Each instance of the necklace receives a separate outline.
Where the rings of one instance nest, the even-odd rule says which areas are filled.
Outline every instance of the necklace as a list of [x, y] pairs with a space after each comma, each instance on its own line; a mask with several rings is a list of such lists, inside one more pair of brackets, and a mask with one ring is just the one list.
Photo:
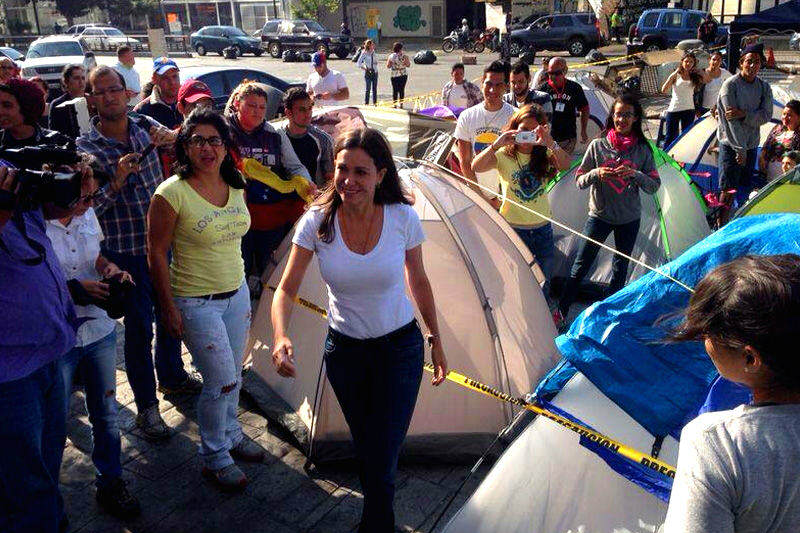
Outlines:
[[[366, 248], [370, 238], [378, 209], [378, 207], [373, 207], [366, 233], [362, 242], [360, 246], [353, 250], [356, 253], [360, 255], [365, 255], [367, 252]], [[345, 226], [343, 229], [350, 231], [347, 225], [344, 221], [346, 217], [342, 217], [342, 222]]]

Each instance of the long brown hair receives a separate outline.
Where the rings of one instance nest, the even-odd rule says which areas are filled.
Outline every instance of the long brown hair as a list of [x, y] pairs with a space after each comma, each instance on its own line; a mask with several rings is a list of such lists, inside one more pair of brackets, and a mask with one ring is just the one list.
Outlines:
[[697, 71], [698, 61], [696, 55], [690, 51], [685, 51], [680, 61], [680, 68], [682, 68], [682, 60], [688, 57], [692, 59], [694, 63], [692, 70], [688, 72], [689, 77], [692, 84], [697, 90], [703, 83], [703, 79], [701, 74]]
[[[522, 106], [516, 110], [504, 127], [502, 131], [516, 130], [528, 118], [534, 118], [539, 125], [548, 125], [548, 117], [541, 105], [533, 103]], [[547, 148], [542, 146], [535, 146], [530, 155], [530, 159], [528, 163], [528, 170], [535, 176], [541, 179], [549, 179], [548, 172], [550, 165], [550, 160], [547, 154]], [[505, 147], [506, 153], [512, 157], [516, 157], [516, 143]]]
[[[412, 201], [409, 195], [403, 188], [392, 155], [390, 144], [382, 134], [376, 129], [364, 127], [351, 130], [337, 140], [334, 149], [334, 160], [342, 150], [360, 148], [369, 155], [378, 171], [385, 169], [385, 174], [375, 190], [373, 201], [375, 205], [384, 205], [401, 203], [410, 205]], [[335, 232], [335, 226], [333, 222], [337, 211], [342, 203], [341, 197], [336, 189], [336, 181], [334, 177], [327, 185], [318, 198], [312, 205], [320, 207], [323, 212], [323, 218], [317, 233], [321, 241], [328, 243], [332, 242]]]

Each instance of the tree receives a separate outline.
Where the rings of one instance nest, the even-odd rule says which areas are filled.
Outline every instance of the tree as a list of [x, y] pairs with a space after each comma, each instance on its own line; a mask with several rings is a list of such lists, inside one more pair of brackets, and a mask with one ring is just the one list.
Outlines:
[[131, 13], [135, 16], [145, 18], [147, 28], [150, 28], [150, 15], [157, 11], [159, 4], [159, 0], [131, 0]]
[[97, 0], [85, 0], [80, 2], [73, 0], [55, 0], [56, 10], [62, 14], [66, 18], [68, 26], [72, 26], [75, 18], [83, 16], [89, 13], [90, 10], [98, 5]]
[[323, 12], [327, 11], [334, 14], [339, 8], [340, 4], [340, 0], [296, 0], [292, 5], [291, 9], [294, 17], [301, 18], [319, 20], [323, 17]]

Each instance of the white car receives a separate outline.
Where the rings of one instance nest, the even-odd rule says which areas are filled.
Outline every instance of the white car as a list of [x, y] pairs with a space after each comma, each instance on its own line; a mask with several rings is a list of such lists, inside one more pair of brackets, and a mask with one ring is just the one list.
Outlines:
[[38, 39], [31, 43], [26, 55], [22, 70], [22, 76], [26, 78], [38, 76], [45, 80], [49, 88], [59, 90], [61, 89], [61, 77], [64, 67], [70, 64], [82, 64], [87, 71], [97, 65], [94, 54], [83, 40], [73, 36], [63, 35], [55, 35]]
[[142, 50], [143, 46], [141, 41], [127, 36], [120, 30], [116, 28], [107, 26], [105, 27], [87, 27], [78, 35], [87, 42], [92, 49], [109, 50], [116, 50], [119, 46], [128, 45], [134, 50]]

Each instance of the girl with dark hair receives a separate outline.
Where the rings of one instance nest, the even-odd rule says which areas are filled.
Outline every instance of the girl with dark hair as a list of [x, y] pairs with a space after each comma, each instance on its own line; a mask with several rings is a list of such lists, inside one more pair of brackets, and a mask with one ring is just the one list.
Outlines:
[[[529, 104], [517, 109], [503, 129], [504, 131], [492, 144], [473, 159], [472, 168], [473, 172], [485, 172], [495, 168], [498, 172], [502, 197], [493, 201], [500, 213], [509, 223], [534, 255], [544, 274], [547, 282], [542, 291], [549, 300], [549, 281], [551, 277], [554, 254], [554, 244], [552, 227], [549, 221], [517, 205], [522, 205], [546, 216], [550, 217], [550, 208], [546, 189], [547, 183], [555, 177], [559, 171], [569, 168], [570, 157], [552, 138], [549, 131], [547, 115], [539, 104]], [[561, 317], [556, 317], [557, 322], [561, 323]]]
[[720, 51], [716, 51], [710, 54], [708, 67], [702, 71], [703, 80], [702, 99], [701, 107], [696, 110], [696, 116], [700, 117], [710, 110], [715, 113], [720, 90], [723, 82], [733, 75], [723, 67], [723, 56]]
[[[197, 403], [203, 475], [226, 491], [242, 490], [248, 479], [234, 463], [233, 457], [249, 461], [261, 461], [264, 451], [244, 435], [236, 418], [241, 384], [241, 370], [250, 319], [250, 302], [240, 250], [242, 237], [250, 226], [250, 217], [244, 198], [244, 180], [235, 167], [229, 152], [233, 144], [227, 124], [221, 115], [205, 107], [192, 112], [183, 124], [176, 140], [176, 174], [159, 185], [151, 201], [147, 219], [148, 260], [164, 323], [171, 336], [183, 339], [203, 379], [203, 387]], [[171, 265], [167, 260], [170, 249], [172, 253]]]
[[746, 386], [752, 394], [752, 403], [729, 410], [703, 414], [685, 426], [681, 434], [678, 463], [664, 528], [664, 533], [763, 532], [787, 533], [796, 531], [800, 516], [800, 361], [797, 355], [796, 338], [800, 325], [800, 255], [785, 254], [769, 256], [743, 256], [715, 268], [700, 281], [691, 297], [684, 321], [670, 338], [677, 341], [703, 341], [709, 357], [723, 378]]
[[421, 379], [424, 352], [423, 339], [407, 294], [405, 280], [427, 327], [435, 373], [431, 383], [439, 386], [447, 373], [447, 363], [440, 339], [432, 290], [423, 265], [421, 245], [424, 239], [421, 223], [401, 185], [388, 141], [376, 129], [364, 128], [350, 131], [335, 144], [335, 177], [298, 224], [288, 262], [272, 302], [272, 323], [274, 331], [273, 362], [280, 376], [295, 376], [293, 345], [287, 334], [292, 307], [307, 267], [315, 253], [328, 290], [328, 335], [324, 350], [325, 370], [347, 421], [354, 442], [364, 500], [360, 533], [390, 533], [394, 531], [393, 499], [398, 456], [413, 413]]
[[411, 64], [409, 56], [403, 52], [403, 45], [400, 41], [393, 44], [393, 52], [388, 56], [386, 65], [391, 71], [391, 81], [393, 92], [394, 107], [398, 107], [403, 108], [403, 101], [405, 92], [405, 88], [408, 78], [407, 70]]
[[[613, 231], [616, 249], [623, 254], [630, 255], [635, 244], [639, 229], [641, 209], [640, 190], [653, 195], [661, 184], [655, 166], [652, 149], [642, 131], [643, 110], [637, 98], [631, 95], [622, 95], [615, 100], [608, 118], [604, 135], [591, 142], [581, 163], [576, 172], [577, 187], [581, 189], [589, 188], [589, 213], [583, 233], [590, 238], [603, 243]], [[576, 296], [579, 285], [591, 267], [599, 250], [599, 245], [584, 239], [573, 264], [559, 304], [562, 314], [566, 317], [570, 307]], [[612, 261], [612, 276], [609, 288], [610, 295], [624, 286], [627, 275], [628, 260], [620, 255], [615, 254]]]
[[785, 173], [782, 169], [782, 161], [784, 154], [791, 151], [800, 150], [800, 100], [789, 100], [782, 111], [781, 123], [774, 126], [764, 143], [759, 158], [759, 167], [761, 171], [766, 173], [767, 179], [769, 181], [778, 177]]
[[45, 109], [45, 99], [43, 91], [36, 82], [18, 78], [11, 78], [4, 84], [0, 84], [0, 139], [0, 148], [14, 148], [40, 144], [46, 142], [53, 144], [63, 144], [69, 142], [69, 138], [56, 132], [42, 128], [39, 124]]
[[702, 87], [704, 77], [696, 71], [697, 63], [696, 56], [691, 52], [685, 52], [676, 70], [670, 74], [661, 89], [662, 94], [671, 90], [671, 99], [666, 110], [666, 130], [664, 146], [668, 146], [684, 131], [690, 126], [695, 117], [694, 93]]

